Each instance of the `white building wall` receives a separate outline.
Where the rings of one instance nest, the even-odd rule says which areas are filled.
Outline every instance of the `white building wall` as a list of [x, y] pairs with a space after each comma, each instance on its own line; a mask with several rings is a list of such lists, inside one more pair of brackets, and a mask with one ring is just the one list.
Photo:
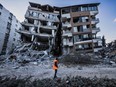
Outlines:
[[[2, 6], [2, 10], [0, 7], [0, 14], [1, 12], [0, 19], [0, 54], [1, 54], [4, 42], [5, 38], [5, 34], [8, 33], [7, 26], [8, 21], [10, 24], [11, 22], [11, 28], [9, 29], [11, 29], [9, 34], [8, 43], [7, 41], [7, 46], [6, 50], [11, 50], [12, 44], [16, 45], [18, 42], [17, 41], [19, 40], [20, 36], [16, 31], [15, 33], [15, 29], [19, 30], [17, 29], [22, 28], [20, 22], [18, 21], [17, 23], [17, 20], [15, 16], [12, 16], [12, 20], [9, 19], [10, 15], [10, 12], [6, 9], [3, 7]], [[15, 38], [15, 41], [13, 41], [13, 38]], [[1, 7], [1, 3], [0, 5]]]
[[15, 16], [13, 16], [12, 19], [12, 23], [9, 37], [7, 47], [7, 51], [8, 53], [11, 49], [12, 51], [12, 47], [13, 48], [17, 45], [19, 44], [20, 40], [20, 34], [15, 31], [18, 30], [22, 28], [22, 27], [21, 23], [17, 20]]
[[3, 44], [4, 42], [5, 35], [7, 26], [7, 23], [9, 15], [9, 11], [7, 10], [3, 7], [2, 9], [0, 8], [1, 15], [0, 16], [0, 52], [1, 54]]

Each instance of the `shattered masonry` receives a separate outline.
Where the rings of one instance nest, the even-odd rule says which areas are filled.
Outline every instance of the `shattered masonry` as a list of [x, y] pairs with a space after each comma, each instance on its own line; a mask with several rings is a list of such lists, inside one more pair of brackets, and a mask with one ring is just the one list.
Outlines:
[[101, 29], [96, 26], [98, 22], [99, 24], [99, 19], [95, 17], [98, 13], [98, 7], [99, 3], [95, 3], [87, 4], [77, 5], [62, 7], [53, 7], [47, 4], [48, 5], [43, 5], [35, 3], [29, 2], [30, 4], [30, 6], [28, 6], [28, 9], [25, 15], [25, 19], [24, 22], [22, 22], [23, 27], [22, 30], [17, 31], [21, 34], [21, 38], [24, 43], [31, 43], [33, 44], [32, 48], [34, 49], [41, 50], [45, 50], [49, 49], [50, 51], [53, 47], [54, 48], [60, 52], [61, 52], [64, 54], [70, 53], [70, 52], [75, 50], [77, 51], [84, 50], [87, 52], [96, 52], [101, 49], [102, 45], [101, 37], [98, 37], [97, 34], [100, 30]]

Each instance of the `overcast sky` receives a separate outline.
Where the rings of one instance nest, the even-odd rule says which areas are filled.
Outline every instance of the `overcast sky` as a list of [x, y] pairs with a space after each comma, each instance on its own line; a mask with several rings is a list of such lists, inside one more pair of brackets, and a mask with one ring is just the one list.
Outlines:
[[24, 16], [28, 6], [29, 6], [29, 2], [28, 4], [29, 1], [31, 2], [35, 2], [41, 4], [49, 4], [53, 6], [65, 6], [74, 5], [88, 3], [93, 3], [100, 2], [101, 4], [99, 6], [99, 15], [97, 16], [100, 20], [100, 23], [96, 26], [100, 27], [101, 30], [100, 33], [98, 33], [99, 36], [103, 36], [104, 35], [106, 39], [107, 43], [108, 42], [115, 40], [116, 40], [116, 0], [4, 0], [0, 0], [0, 3], [7, 9], [16, 16], [19, 21], [20, 19], [20, 22], [24, 21]]

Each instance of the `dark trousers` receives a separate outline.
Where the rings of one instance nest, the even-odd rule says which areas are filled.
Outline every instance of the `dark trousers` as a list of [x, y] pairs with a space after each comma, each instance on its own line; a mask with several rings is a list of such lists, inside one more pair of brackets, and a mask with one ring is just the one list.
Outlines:
[[57, 77], [56, 73], [57, 75], [57, 69], [56, 69], [54, 74], [54, 78], [55, 78]]

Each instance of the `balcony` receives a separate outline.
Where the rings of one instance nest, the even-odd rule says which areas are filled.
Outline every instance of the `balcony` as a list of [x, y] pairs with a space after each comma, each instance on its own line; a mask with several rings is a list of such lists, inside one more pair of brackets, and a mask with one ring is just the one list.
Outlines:
[[78, 42], [73, 43], [76, 45], [79, 44], [91, 43], [92, 43], [92, 40], [87, 40], [83, 41], [81, 40]]
[[97, 17], [96, 19], [92, 19], [91, 22], [91, 24], [95, 24], [99, 23], [99, 19]]
[[55, 26], [45, 26], [41, 25], [40, 27], [46, 29], [56, 30], [58, 28]]
[[65, 34], [64, 32], [62, 36], [67, 37], [72, 37], [72, 33], [70, 32], [65, 32]]
[[90, 11], [90, 15], [97, 15], [98, 13], [97, 9], [96, 11]]
[[30, 10], [34, 10], [41, 11], [41, 9], [32, 7], [30, 6], [28, 6], [29, 11]]
[[34, 35], [42, 37], [52, 37], [52, 35], [44, 33], [39, 34], [41, 33], [35, 33]]
[[102, 50], [102, 47], [94, 47], [94, 52], [99, 52], [97, 51]]
[[21, 33], [28, 35], [32, 35], [31, 34], [28, 30], [16, 30], [16, 32]]
[[[39, 11], [40, 12], [35, 15], [31, 14], [28, 12], [24, 15], [26, 16], [24, 17], [34, 19], [36, 20], [47, 21], [55, 22], [59, 22], [59, 20], [56, 14], [49, 13], [51, 14], [43, 12]], [[50, 16], [49, 17], [49, 15], [50, 15]]]
[[66, 42], [65, 41], [64, 46], [73, 46], [73, 42]]
[[94, 43], [100, 41], [101, 41], [101, 37], [99, 36], [93, 39], [93, 41]]
[[70, 14], [68, 13], [66, 14], [62, 14], [62, 18], [71, 18]]
[[92, 33], [95, 33], [100, 32], [100, 28], [92, 28]]
[[65, 27], [71, 27], [71, 24], [67, 22], [65, 23], [63, 23], [62, 26]]
[[20, 23], [23, 25], [29, 26], [33, 27], [35, 25], [30, 23], [23, 21], [25, 22]]
[[88, 29], [83, 29], [84, 34], [86, 32], [91, 32], [91, 29], [87, 28]]
[[73, 42], [69, 42], [68, 45], [69, 46], [73, 46]]

